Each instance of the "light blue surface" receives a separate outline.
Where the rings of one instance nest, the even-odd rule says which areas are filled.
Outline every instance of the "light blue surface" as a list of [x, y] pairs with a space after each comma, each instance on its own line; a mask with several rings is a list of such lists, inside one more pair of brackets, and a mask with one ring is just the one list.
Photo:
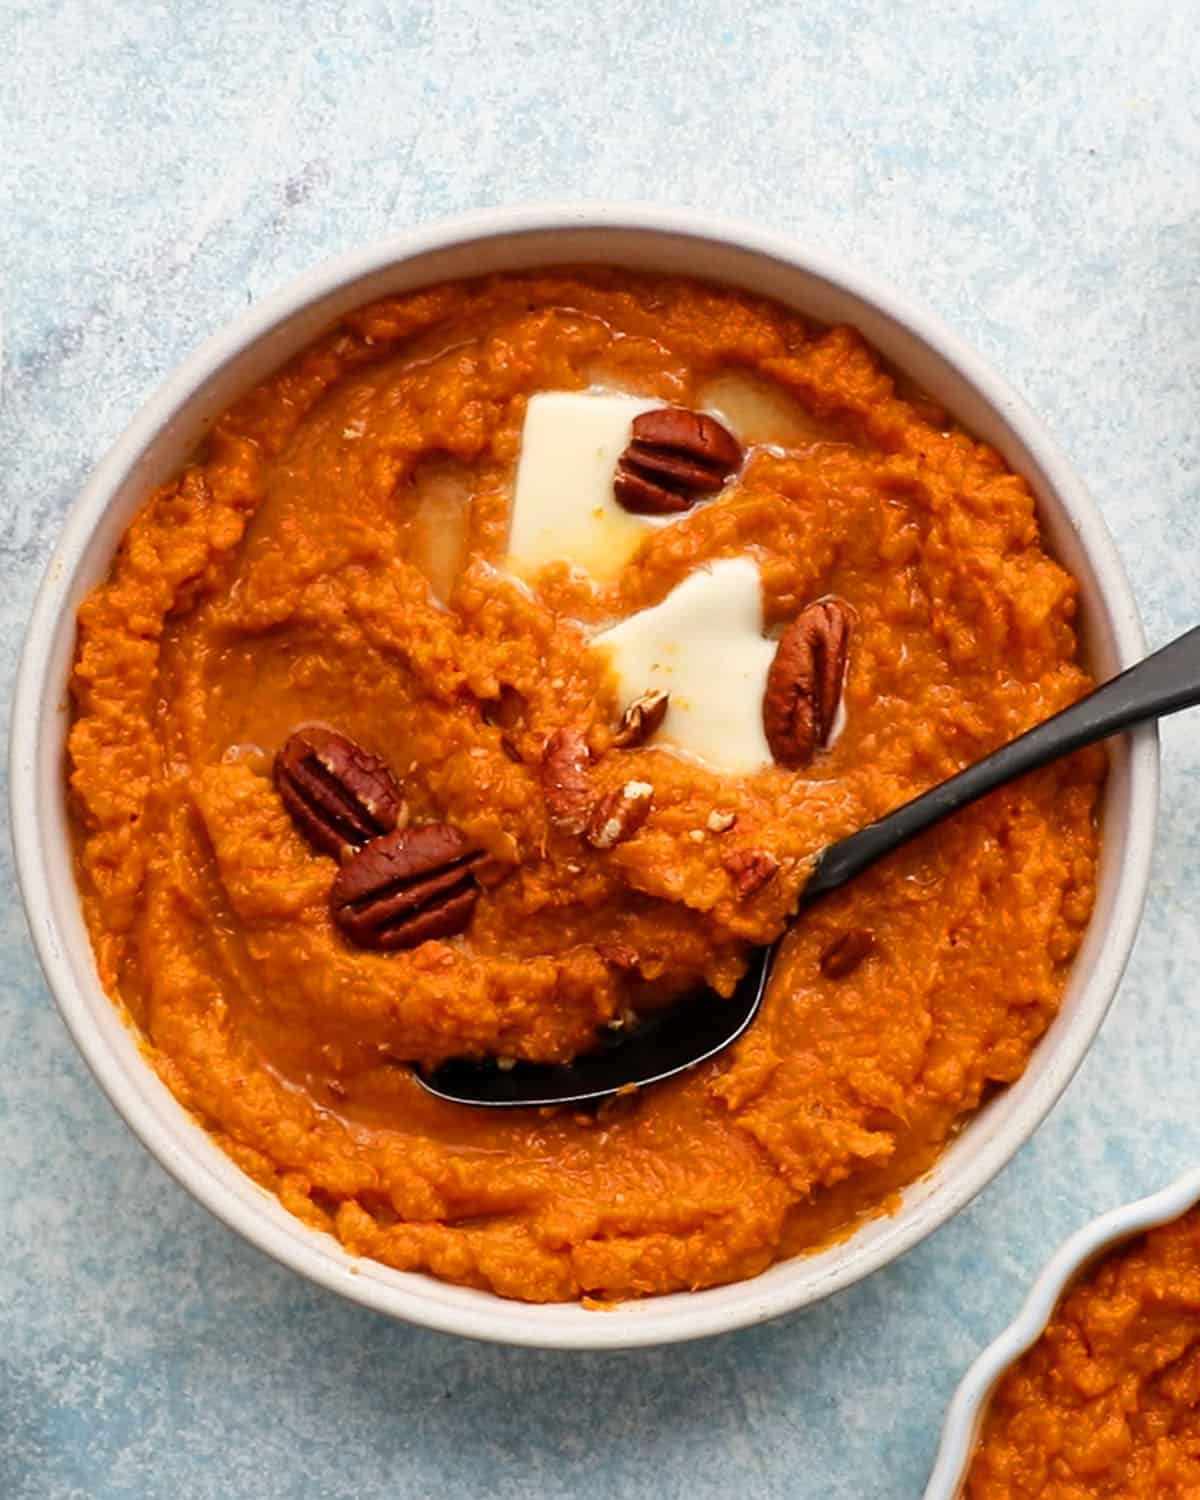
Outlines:
[[[91, 465], [166, 371], [242, 306], [324, 255], [416, 222], [491, 203], [560, 196], [641, 197], [738, 213], [844, 253], [928, 302], [999, 366], [1043, 414], [1091, 485], [1128, 564], [1153, 643], [1200, 619], [1200, 62], [1197, 0], [816, 1], [749, 6], [726, 0], [597, 0], [265, 3], [7, 0], [0, 23], [0, 480], [3, 556], [0, 650], [6, 680], [57, 521]], [[220, 1228], [145, 1156], [92, 1084], [45, 995], [13, 890], [7, 849], [0, 1002], [0, 1486], [2, 1500], [427, 1496], [907, 1499], [920, 1495], [947, 1396], [973, 1354], [1008, 1320], [1049, 1250], [1093, 1213], [1153, 1189], [1197, 1161], [1200, 751], [1195, 716], [1165, 726], [1164, 807], [1151, 904], [1119, 1002], [1087, 1064], [1037, 1139], [972, 1208], [904, 1261], [834, 1301], [772, 1326], [683, 1348], [619, 1355], [540, 1354], [482, 1347], [397, 1326], [307, 1287]]]

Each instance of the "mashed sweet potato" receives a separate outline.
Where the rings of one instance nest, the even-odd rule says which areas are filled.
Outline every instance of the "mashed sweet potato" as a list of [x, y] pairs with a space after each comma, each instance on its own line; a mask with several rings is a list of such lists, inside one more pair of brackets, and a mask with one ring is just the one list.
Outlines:
[[[184, 473], [149, 498], [124, 537], [109, 578], [81, 607], [69, 755], [82, 898], [103, 983], [141, 1031], [148, 1055], [174, 1093], [251, 1176], [355, 1253], [531, 1301], [625, 1298], [746, 1278], [890, 1205], [991, 1087], [1017, 1078], [1053, 1015], [1093, 900], [1102, 752], [1084, 753], [992, 797], [808, 912], [789, 942], [760, 1020], [735, 1051], [688, 1077], [590, 1112], [489, 1113], [444, 1105], [421, 1091], [408, 1065], [469, 1052], [562, 1059], [588, 1045], [598, 1027], [703, 978], [727, 991], [750, 943], [777, 934], [815, 852], [1075, 699], [1090, 685], [1076, 658], [1074, 581], [1042, 551], [1029, 488], [929, 403], [903, 394], [851, 328], [817, 329], [779, 306], [685, 280], [574, 270], [441, 286], [364, 308], [227, 411]], [[808, 602], [836, 592], [855, 612], [841, 737], [808, 767], [731, 778], [658, 748], [613, 749], [614, 687], [585, 633], [660, 600], [701, 561], [749, 554], [759, 564], [769, 627], [782, 626]], [[510, 490], [528, 395], [601, 384], [686, 405], [729, 377], [751, 380], [802, 415], [778, 445], [754, 444], [732, 489], [648, 537], [616, 580], [602, 586], [554, 564], [527, 590], [503, 570]], [[464, 936], [390, 954], [349, 947], [331, 922], [326, 899], [337, 865], [299, 837], [273, 785], [270, 760], [294, 724], [328, 722], [394, 767], [415, 818], [447, 820], [490, 856], [494, 873]], [[654, 787], [653, 811], [634, 838], [597, 851], [549, 820], [538, 767], [546, 739], [567, 724], [586, 734], [597, 796], [633, 777]], [[735, 853], [768, 853], [778, 874], [749, 895], [729, 875]], [[862, 928], [874, 945], [848, 973], [820, 957]]]
[[1200, 1210], [1193, 1210], [1172, 1224], [1153, 1231], [1105, 1259], [1068, 1292], [1041, 1338], [1003, 1381], [992, 1402], [966, 1488], [967, 1500], [1087, 1500], [1097, 1497], [1125, 1500], [1191, 1500], [1200, 1493]]

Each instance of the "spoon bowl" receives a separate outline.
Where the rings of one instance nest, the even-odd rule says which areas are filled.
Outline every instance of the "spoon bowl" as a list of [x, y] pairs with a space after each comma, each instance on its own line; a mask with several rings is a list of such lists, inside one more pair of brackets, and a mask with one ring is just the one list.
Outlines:
[[747, 968], [730, 997], [705, 988], [660, 1010], [644, 1015], [630, 1033], [603, 1031], [596, 1048], [565, 1064], [518, 1063], [505, 1070], [493, 1061], [451, 1060], [426, 1075], [414, 1074], [427, 1091], [451, 1102], [496, 1107], [526, 1107], [591, 1104], [630, 1089], [646, 1087], [698, 1066], [727, 1048], [745, 1032], [759, 1011], [770, 974], [773, 948], [756, 949]]

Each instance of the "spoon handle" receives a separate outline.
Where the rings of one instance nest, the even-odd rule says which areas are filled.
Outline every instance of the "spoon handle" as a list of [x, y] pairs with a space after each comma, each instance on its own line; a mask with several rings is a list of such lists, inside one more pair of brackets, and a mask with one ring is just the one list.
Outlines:
[[1059, 713], [939, 785], [822, 852], [802, 895], [805, 903], [836, 888], [931, 825], [1008, 782], [1051, 761], [1147, 719], [1163, 716], [1200, 703], [1200, 627], [1196, 627]]

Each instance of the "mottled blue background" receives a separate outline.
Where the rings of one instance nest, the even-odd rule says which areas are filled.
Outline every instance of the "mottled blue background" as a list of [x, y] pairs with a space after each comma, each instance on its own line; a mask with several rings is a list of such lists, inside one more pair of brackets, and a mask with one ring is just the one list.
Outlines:
[[[156, 383], [202, 338], [253, 299], [330, 252], [463, 208], [549, 196], [640, 197], [733, 212], [790, 231], [885, 274], [945, 315], [1031, 398], [1082, 470], [1119, 541], [1155, 643], [1199, 618], [1200, 335], [1197, 0], [813, 0], [779, 5], [718, 0], [313, 0], [303, 3], [0, 0], [0, 522], [0, 670], [10, 678], [30, 600], [62, 514], [89, 468]], [[1197, 718], [1165, 727], [1165, 799], [1151, 905], [1117, 1007], [1089, 1061], [1037, 1139], [968, 1212], [890, 1271], [814, 1310], [762, 1329], [682, 1348], [617, 1355], [542, 1354], [483, 1347], [398, 1326], [311, 1289], [229, 1235], [148, 1160], [92, 1084], [53, 1011], [29, 948], [5, 849], [0, 1011], [0, 1495], [5, 1500], [437, 1496], [917, 1497], [947, 1398], [967, 1361], [1006, 1322], [1050, 1247], [1093, 1213], [1157, 1186], [1200, 1158], [1197, 1106]]]

